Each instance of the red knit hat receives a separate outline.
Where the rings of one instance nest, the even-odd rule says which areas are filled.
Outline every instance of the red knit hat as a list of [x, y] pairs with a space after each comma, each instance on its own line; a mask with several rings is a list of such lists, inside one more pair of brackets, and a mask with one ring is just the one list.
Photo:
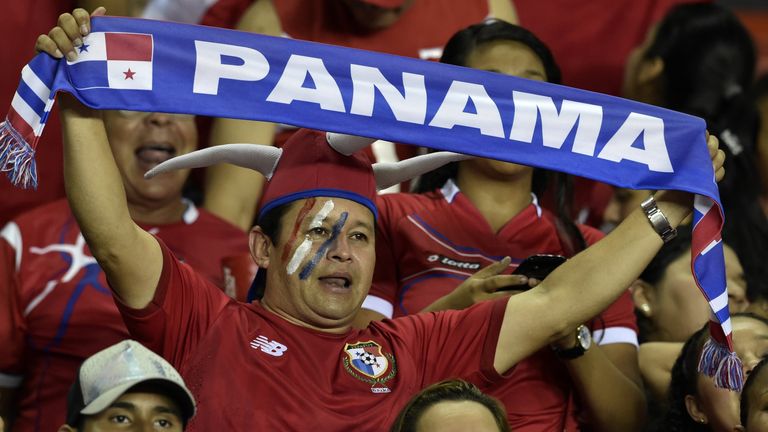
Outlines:
[[300, 129], [284, 144], [282, 155], [274, 170], [274, 175], [266, 184], [259, 212], [259, 218], [275, 207], [301, 199], [312, 197], [336, 197], [351, 200], [365, 206], [377, 217], [375, 202], [376, 192], [376, 184], [371, 163], [363, 151], [358, 151], [348, 156], [341, 154], [328, 144], [325, 133], [307, 129]]

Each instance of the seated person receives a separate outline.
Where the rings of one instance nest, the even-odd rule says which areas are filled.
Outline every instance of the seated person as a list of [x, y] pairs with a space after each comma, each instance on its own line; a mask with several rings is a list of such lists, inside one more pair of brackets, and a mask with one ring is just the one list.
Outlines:
[[[669, 383], [668, 410], [658, 426], [657, 431], [713, 431], [722, 432], [733, 431], [736, 426], [740, 424], [739, 413], [739, 393], [715, 387], [712, 379], [698, 372], [699, 357], [707, 338], [707, 324], [686, 341], [672, 369]], [[768, 351], [768, 321], [753, 314], [735, 314], [731, 319], [733, 328], [733, 340], [735, 351], [742, 360], [745, 377], [763, 359]]]
[[741, 394], [740, 409], [740, 413], [741, 425], [734, 430], [744, 432], [764, 432], [768, 431], [768, 417], [766, 417], [766, 398], [768, 395], [767, 369], [768, 360], [764, 359], [754, 367], [747, 379]]
[[[90, 355], [130, 336], [112, 298], [105, 274], [94, 257], [67, 201], [63, 199], [25, 213], [7, 224], [0, 232], [0, 343], [3, 353], [0, 357], [0, 414], [6, 416], [16, 432], [55, 429], [63, 420], [66, 391], [78, 365]], [[142, 177], [146, 170], [173, 156], [187, 153], [197, 148], [197, 135], [194, 116], [188, 115], [122, 111], [106, 111], [102, 114], [106, 132], [120, 175], [120, 182], [127, 198], [127, 211], [132, 220], [164, 242], [176, 257], [193, 266], [223, 290], [226, 286], [223, 267], [227, 260], [244, 257], [250, 261], [246, 235], [240, 230], [187, 200], [181, 194], [190, 171], [180, 171], [148, 180]]]
[[[376, 173], [362, 151], [341, 152], [329, 142], [326, 134], [301, 129], [279, 152], [262, 145], [236, 146], [247, 155], [232, 161], [259, 170], [268, 178], [258, 224], [251, 231], [251, 252], [257, 264], [267, 272], [263, 300], [247, 305], [226, 296], [190, 266], [178, 261], [163, 243], [131, 221], [101, 116], [65, 94], [60, 99], [65, 135], [66, 176], [70, 203], [97, 259], [106, 273], [127, 326], [133, 335], [181, 369], [184, 377], [193, 382], [197, 399], [205, 407], [189, 429], [202, 430], [364, 429], [383, 422], [390, 424], [414, 393], [435, 382], [457, 376], [478, 385], [498, 382], [520, 361], [550, 344], [572, 335], [575, 328], [599, 313], [624, 293], [668, 237], [655, 229], [644, 210], [638, 207], [614, 232], [566, 262], [535, 287], [520, 294], [478, 304], [463, 310], [450, 310], [374, 322], [361, 331], [351, 327], [370, 286], [375, 259]], [[37, 47], [51, 55], [73, 52], [71, 36], [89, 28], [89, 14], [78, 9], [47, 36], [40, 36]], [[663, 215], [664, 233], [673, 231], [692, 212], [693, 194], [669, 189], [648, 200]], [[706, 181], [722, 178], [723, 155], [714, 136], [706, 144], [712, 167], [704, 170]], [[182, 168], [190, 157], [164, 162], [164, 169]], [[509, 276], [512, 285], [528, 285], [526, 276]], [[220, 148], [192, 157], [223, 156]], [[503, 257], [497, 265], [507, 268], [511, 258]]]
[[66, 423], [59, 428], [59, 432], [83, 432], [135, 430], [159, 430], [182, 431], [195, 413], [196, 407], [194, 398], [177, 371], [166, 361], [134, 340], [125, 340], [96, 353], [84, 361], [80, 367], [68, 394]]
[[390, 431], [395, 432], [459, 431], [496, 432], [509, 432], [510, 430], [503, 405], [497, 400], [483, 393], [473, 384], [460, 380], [448, 380], [431, 385], [420, 392], [411, 399], [398, 416]]

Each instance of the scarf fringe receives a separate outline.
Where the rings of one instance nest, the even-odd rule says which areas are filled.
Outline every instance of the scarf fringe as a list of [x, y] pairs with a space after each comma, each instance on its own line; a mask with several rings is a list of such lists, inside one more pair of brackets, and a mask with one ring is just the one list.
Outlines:
[[12, 126], [9, 120], [0, 123], [0, 172], [4, 172], [13, 185], [26, 189], [37, 189], [38, 181], [35, 158], [35, 151]]
[[744, 380], [744, 376], [741, 361], [735, 353], [730, 351], [727, 347], [710, 338], [704, 345], [697, 369], [702, 373], [712, 378], [716, 387], [728, 389], [734, 391], [740, 392], [743, 386]]

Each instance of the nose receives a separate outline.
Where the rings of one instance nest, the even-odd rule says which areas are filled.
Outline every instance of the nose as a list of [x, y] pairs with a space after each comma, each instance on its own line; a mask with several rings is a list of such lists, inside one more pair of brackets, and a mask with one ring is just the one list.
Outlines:
[[155, 112], [148, 115], [145, 120], [150, 124], [156, 126], [164, 126], [169, 124], [174, 121], [174, 114], [160, 113]]
[[346, 262], [351, 260], [351, 253], [349, 241], [343, 233], [341, 233], [330, 239], [330, 245], [327, 254], [328, 259], [338, 262]]

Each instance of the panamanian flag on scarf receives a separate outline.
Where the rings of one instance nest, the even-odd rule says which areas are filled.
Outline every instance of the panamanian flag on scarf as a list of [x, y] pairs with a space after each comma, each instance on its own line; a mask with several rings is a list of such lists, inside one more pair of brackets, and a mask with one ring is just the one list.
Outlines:
[[97, 17], [92, 20], [93, 32], [78, 49], [78, 59], [72, 63], [40, 53], [26, 66], [5, 122], [0, 123], [0, 169], [12, 182], [23, 187], [36, 187], [37, 177], [34, 161], [37, 142], [52, 106], [56, 90], [68, 92], [93, 109], [114, 109], [191, 114], [274, 122], [395, 141], [566, 172], [624, 187], [649, 190], [668, 189], [685, 191], [696, 194], [693, 219], [692, 268], [697, 284], [712, 308], [710, 327], [712, 339], [704, 347], [699, 367], [720, 386], [739, 390], [744, 380], [740, 362], [733, 349], [720, 230], [724, 219], [704, 134], [704, 120], [657, 107], [590, 92], [478, 70], [334, 46], [201, 26], [113, 17]]
[[125, 90], [140, 90], [151, 91], [153, 82], [153, 57], [154, 47], [152, 34], [109, 32], [96, 32], [87, 36], [81, 46], [76, 48], [79, 57], [73, 62], [67, 62], [70, 67], [70, 73], [87, 79], [78, 80], [76, 89], [80, 91], [101, 88], [107, 88]]

